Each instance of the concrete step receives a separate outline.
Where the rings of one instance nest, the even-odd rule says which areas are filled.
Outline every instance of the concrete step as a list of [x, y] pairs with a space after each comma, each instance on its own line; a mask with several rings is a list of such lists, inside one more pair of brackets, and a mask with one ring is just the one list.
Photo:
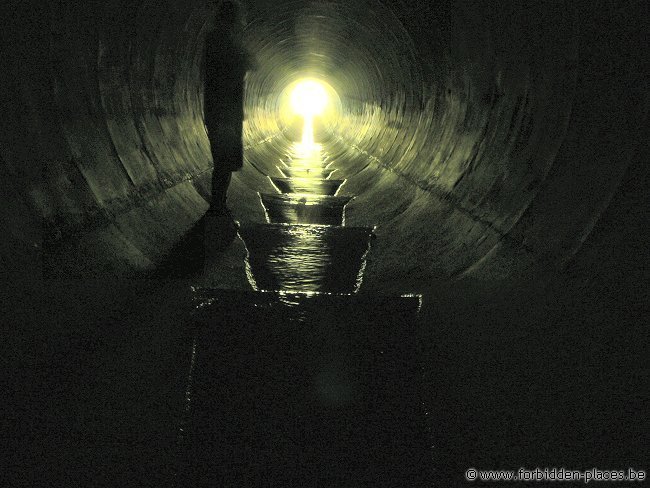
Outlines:
[[402, 320], [410, 321], [416, 319], [421, 307], [422, 296], [417, 294], [389, 295], [335, 293], [308, 291], [238, 290], [210, 287], [193, 286], [191, 290], [195, 306], [195, 319], [205, 325], [214, 322], [213, 306], [222, 307], [225, 303], [234, 311], [238, 306], [271, 309], [276, 306], [302, 307], [316, 312], [324, 307], [338, 307], [344, 302], [346, 307], [368, 308], [386, 310], [390, 310], [389, 314], [397, 315]]
[[332, 174], [335, 170], [331, 169], [313, 168], [314, 167], [298, 168], [291, 167], [289, 168], [279, 167], [280, 171], [288, 178], [313, 178], [326, 179], [330, 178]]
[[271, 223], [313, 224], [332, 225], [343, 225], [345, 205], [351, 201], [352, 197], [344, 196], [329, 196], [306, 194], [271, 194], [261, 193], [260, 197], [267, 211]]
[[281, 193], [310, 193], [320, 195], [329, 195], [334, 196], [338, 191], [345, 180], [310, 178], [285, 178], [269, 177], [274, 185], [279, 189]]
[[316, 225], [270, 224], [249, 224], [241, 225], [239, 232], [249, 251], [249, 262], [253, 277], [260, 290], [272, 290], [311, 291], [339, 293], [351, 293], [357, 291], [360, 285], [365, 256], [370, 247], [370, 240], [373, 235], [373, 228]]

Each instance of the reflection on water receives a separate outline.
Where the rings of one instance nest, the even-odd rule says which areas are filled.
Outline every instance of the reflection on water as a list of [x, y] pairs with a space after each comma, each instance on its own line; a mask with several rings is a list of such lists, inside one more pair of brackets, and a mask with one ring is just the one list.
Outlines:
[[316, 169], [308, 167], [304, 168], [297, 168], [279, 167], [279, 168], [283, 175], [287, 178], [306, 178], [313, 177], [323, 179], [329, 179], [336, 170], [332, 169]]
[[332, 196], [336, 195], [344, 181], [340, 180], [313, 178], [285, 178], [271, 177], [272, 184], [282, 193], [299, 193], [319, 195], [328, 195]]
[[325, 163], [327, 156], [319, 144], [296, 144], [281, 166], [285, 178], [271, 178], [279, 193], [259, 195], [270, 223], [264, 224], [242, 223], [239, 231], [248, 249], [247, 270], [255, 292], [196, 290], [197, 303], [194, 358], [190, 376], [191, 406], [186, 424], [187, 435], [180, 437], [182, 457], [177, 486], [211, 487], [260, 486], [412, 487], [431, 486], [429, 440], [419, 395], [419, 366], [416, 360], [415, 319], [420, 307], [420, 297], [383, 297], [358, 294], [374, 229], [344, 226], [344, 209], [351, 197], [335, 196], [344, 181], [331, 179], [332, 171]]
[[245, 224], [240, 228], [240, 233], [248, 248], [250, 265], [257, 287], [264, 290], [320, 291], [339, 293], [352, 293], [357, 291], [357, 279], [362, 266], [362, 261], [369, 247], [372, 229], [368, 228], [350, 228], [316, 225], [291, 225], [275, 224], [271, 225]]
[[336, 195], [344, 181], [330, 178], [335, 171], [327, 166], [331, 165], [324, 163], [327, 157], [320, 144], [295, 143], [292, 147], [283, 164], [278, 166], [284, 177], [269, 177], [280, 193], [289, 194], [295, 193], [317, 195]]
[[260, 194], [269, 225], [243, 224], [239, 232], [249, 251], [248, 262], [254, 288], [264, 290], [290, 290], [310, 292], [356, 293], [361, 285], [365, 259], [373, 232], [372, 228], [349, 228], [344, 226], [344, 208], [352, 197], [336, 196], [344, 181], [330, 178], [334, 170], [328, 168], [327, 155], [320, 144], [307, 144], [303, 142], [294, 144], [279, 167], [287, 177], [269, 177], [279, 192], [275, 194]]
[[294, 143], [287, 158], [296, 161], [302, 161], [310, 163], [313, 163], [314, 166], [321, 165], [324, 158], [322, 144], [311, 142], [313, 143]]
[[304, 194], [260, 194], [261, 198], [267, 214], [269, 223], [308, 224], [336, 225], [341, 226], [344, 222], [344, 210], [351, 197], [338, 197]]

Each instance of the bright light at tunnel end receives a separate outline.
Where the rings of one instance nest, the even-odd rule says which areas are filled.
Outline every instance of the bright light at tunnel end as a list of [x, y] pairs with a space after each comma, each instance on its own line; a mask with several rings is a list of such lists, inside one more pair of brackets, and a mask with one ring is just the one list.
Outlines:
[[291, 105], [294, 112], [306, 118], [314, 117], [322, 114], [327, 106], [328, 99], [327, 90], [323, 84], [315, 80], [306, 79], [297, 83], [291, 94]]

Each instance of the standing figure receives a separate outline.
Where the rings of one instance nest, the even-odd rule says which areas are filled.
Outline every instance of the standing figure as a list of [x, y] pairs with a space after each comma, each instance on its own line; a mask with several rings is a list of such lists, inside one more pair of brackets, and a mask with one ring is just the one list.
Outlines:
[[208, 224], [218, 229], [209, 229], [209, 233], [217, 232], [219, 236], [217, 243], [212, 241], [211, 245], [223, 248], [232, 242], [237, 232], [237, 226], [226, 204], [226, 195], [233, 171], [241, 170], [243, 163], [243, 151], [242, 132], [244, 116], [243, 105], [245, 76], [249, 66], [249, 58], [243, 46], [243, 20], [240, 8], [237, 2], [225, 0], [218, 5], [212, 31], [208, 33], [206, 40], [204, 66], [204, 118], [214, 164], [212, 179], [212, 189]]

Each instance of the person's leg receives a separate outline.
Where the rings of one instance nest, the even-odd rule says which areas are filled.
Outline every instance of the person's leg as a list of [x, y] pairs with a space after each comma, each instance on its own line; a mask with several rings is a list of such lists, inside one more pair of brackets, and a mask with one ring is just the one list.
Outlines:
[[230, 245], [237, 235], [238, 225], [232, 216], [227, 206], [227, 191], [232, 177], [232, 173], [229, 169], [225, 168], [226, 157], [212, 142], [212, 147], [216, 149], [212, 151], [214, 166], [212, 176], [212, 186], [210, 207], [206, 215], [205, 226], [205, 235], [206, 255], [210, 256], [212, 251], [221, 251]]
[[213, 170], [212, 183], [212, 189], [210, 207], [212, 211], [221, 211], [223, 212], [227, 210], [227, 192], [231, 179], [232, 174], [231, 171], [224, 169], [220, 161], [215, 161], [215, 166]]

